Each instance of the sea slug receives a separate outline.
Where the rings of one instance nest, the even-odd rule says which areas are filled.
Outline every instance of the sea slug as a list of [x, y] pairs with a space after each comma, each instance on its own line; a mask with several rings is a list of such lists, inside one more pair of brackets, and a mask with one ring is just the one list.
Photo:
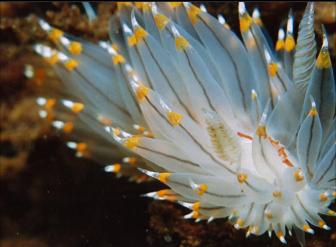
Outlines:
[[[314, 28], [314, 3], [308, 3], [300, 24], [296, 41], [294, 37], [293, 15], [289, 15], [286, 31], [281, 28], [274, 48], [256, 10], [250, 17], [243, 3], [239, 3], [239, 16], [242, 41], [230, 29], [223, 16], [213, 17], [205, 9], [186, 2], [166, 3], [138, 3], [118, 3], [118, 11], [111, 19], [110, 32], [111, 42], [104, 41], [94, 44], [64, 33], [41, 19], [40, 24], [54, 42], [56, 49], [42, 44], [36, 44], [33, 48], [51, 64], [65, 83], [60, 93], [60, 103], [71, 111], [64, 110], [52, 124], [57, 128], [89, 141], [83, 142], [69, 142], [67, 146], [77, 150], [77, 155], [83, 155], [89, 150], [91, 156], [102, 162], [108, 162], [109, 158], [120, 153], [116, 148], [142, 157], [147, 166], [142, 172], [166, 184], [170, 189], [147, 193], [148, 197], [176, 201], [192, 211], [184, 217], [199, 220], [211, 220], [228, 217], [236, 228], [247, 228], [247, 234], [259, 235], [274, 232], [281, 242], [286, 243], [286, 235], [294, 230], [300, 241], [304, 241], [303, 232], [314, 234], [313, 226], [330, 229], [319, 214], [335, 216], [335, 212], [328, 208], [336, 198], [335, 131], [335, 82], [328, 47], [327, 33], [323, 30], [322, 46], [317, 55]], [[42, 107], [41, 116], [46, 117], [49, 109], [56, 102], [41, 96], [36, 102]], [[106, 171], [118, 172], [124, 167], [123, 163], [106, 166]], [[94, 18], [94, 11], [86, 4], [88, 15]], [[67, 120], [71, 114], [77, 114], [76, 122]], [[125, 158], [124, 162], [131, 163], [131, 158]]]

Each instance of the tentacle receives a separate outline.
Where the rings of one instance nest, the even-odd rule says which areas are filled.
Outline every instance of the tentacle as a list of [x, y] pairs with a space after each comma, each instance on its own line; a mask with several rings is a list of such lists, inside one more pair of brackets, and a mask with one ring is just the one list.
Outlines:
[[316, 45], [314, 31], [314, 3], [308, 3], [302, 19], [300, 23], [297, 41], [297, 44], [295, 52], [293, 68], [293, 81], [299, 88], [306, 87], [308, 83], [311, 76], [312, 71], [314, 67], [314, 63], [316, 54]]

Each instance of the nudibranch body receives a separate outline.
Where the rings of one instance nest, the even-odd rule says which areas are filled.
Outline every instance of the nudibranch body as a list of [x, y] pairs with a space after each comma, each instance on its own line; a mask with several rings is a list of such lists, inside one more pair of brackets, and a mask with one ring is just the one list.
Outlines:
[[[35, 45], [35, 50], [49, 61], [64, 82], [60, 103], [70, 111], [59, 109], [59, 119], [52, 122], [55, 127], [82, 139], [87, 142], [69, 142], [68, 147], [76, 149], [79, 156], [88, 154], [102, 162], [109, 162], [120, 150], [138, 157], [127, 157], [122, 161], [131, 165], [142, 157], [148, 168], [140, 171], [168, 185], [169, 189], [148, 193], [148, 197], [178, 202], [192, 211], [184, 217], [199, 220], [212, 220], [226, 217], [238, 228], [247, 228], [247, 236], [251, 234], [260, 235], [273, 230], [282, 243], [286, 243], [285, 236], [294, 230], [302, 241], [301, 231], [314, 234], [313, 226], [330, 229], [319, 214], [335, 216], [335, 212], [328, 208], [336, 198], [335, 131], [335, 85], [325, 30], [323, 36], [323, 43], [317, 57], [314, 30], [314, 6], [309, 2], [300, 24], [296, 43], [294, 38], [293, 15], [289, 15], [286, 31], [281, 28], [274, 50], [270, 43], [257, 10], [250, 17], [243, 3], [239, 3], [240, 28], [243, 42], [231, 31], [223, 16], [216, 18], [207, 13], [206, 8], [180, 2], [174, 3], [119, 3], [117, 13], [112, 17], [110, 31], [111, 42], [103, 41], [98, 44], [93, 44], [68, 35], [41, 20], [40, 24], [57, 46], [58, 50], [39, 44]], [[43, 107], [43, 118], [48, 113], [51, 99], [40, 97], [37, 102]], [[119, 163], [105, 167], [105, 171], [118, 173], [125, 165]], [[78, 115], [74, 121], [68, 121], [72, 114]]]

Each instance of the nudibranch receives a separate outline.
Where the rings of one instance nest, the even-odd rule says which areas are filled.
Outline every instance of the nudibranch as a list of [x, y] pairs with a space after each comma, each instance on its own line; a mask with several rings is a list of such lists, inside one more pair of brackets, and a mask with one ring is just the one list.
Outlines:
[[[122, 162], [106, 166], [104, 171], [117, 173], [138, 162], [148, 165], [146, 169], [138, 168], [145, 174], [165, 184], [170, 188], [146, 194], [150, 198], [177, 202], [192, 211], [184, 217], [210, 221], [221, 218], [228, 218], [235, 228], [247, 228], [247, 234], [261, 235], [268, 231], [270, 236], [273, 231], [282, 243], [286, 243], [285, 237], [294, 230], [300, 241], [304, 241], [304, 232], [314, 234], [313, 226], [329, 230], [329, 227], [320, 215], [336, 216], [329, 207], [336, 197], [335, 132], [335, 82], [328, 47], [327, 35], [324, 29], [322, 46], [317, 55], [314, 28], [314, 3], [308, 3], [298, 29], [297, 39], [295, 41], [293, 14], [289, 14], [286, 30], [280, 28], [277, 43], [273, 46], [263, 25], [258, 9], [250, 16], [243, 3], [239, 3], [239, 18], [242, 41], [233, 33], [222, 15], [217, 18], [210, 15], [204, 6], [199, 7], [187, 2], [119, 3], [117, 12], [111, 17], [110, 34], [111, 41], [101, 41], [97, 45], [69, 35], [41, 20], [41, 25], [55, 45], [51, 47], [38, 43], [33, 48], [51, 64], [64, 83], [57, 91], [60, 98], [57, 102], [52, 98], [40, 97], [36, 101], [41, 107], [41, 118], [53, 113], [58, 118], [53, 120], [52, 125], [80, 140], [66, 143], [81, 156], [86, 155], [103, 162], [111, 162], [118, 154], [128, 155]], [[89, 17], [95, 18], [91, 5], [85, 4]]]

